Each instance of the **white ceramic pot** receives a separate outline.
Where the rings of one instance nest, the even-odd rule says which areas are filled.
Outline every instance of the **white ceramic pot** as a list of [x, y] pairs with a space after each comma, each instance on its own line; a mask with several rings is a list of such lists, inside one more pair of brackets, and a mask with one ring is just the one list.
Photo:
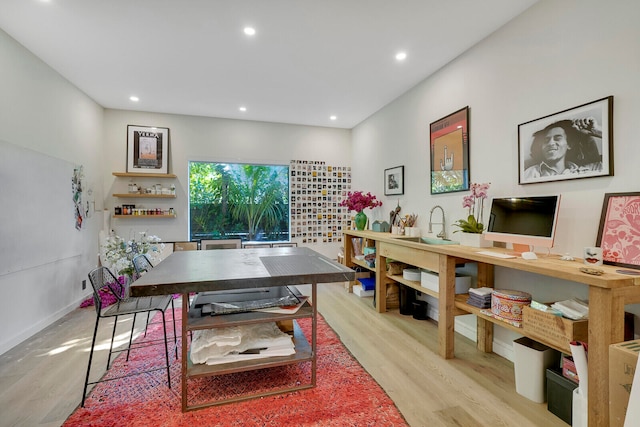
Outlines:
[[457, 232], [452, 239], [459, 241], [461, 245], [480, 248], [492, 246], [492, 242], [485, 239], [483, 233], [477, 233]]

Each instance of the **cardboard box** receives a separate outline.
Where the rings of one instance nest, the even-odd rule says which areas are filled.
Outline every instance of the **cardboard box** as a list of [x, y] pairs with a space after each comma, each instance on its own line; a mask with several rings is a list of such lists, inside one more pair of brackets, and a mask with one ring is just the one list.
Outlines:
[[[421, 286], [435, 292], [439, 292], [439, 277], [438, 273], [432, 272], [428, 270], [421, 270]], [[456, 274], [456, 283], [455, 287], [456, 289], [455, 294], [462, 294], [467, 293], [470, 287], [471, 283], [471, 277], [462, 275]]]
[[553, 347], [560, 349], [565, 353], [570, 354], [569, 342], [574, 341], [588, 342], [588, 320], [582, 320], [575, 321], [538, 310], [534, 309], [529, 306], [523, 306], [523, 318], [522, 325], [524, 334]]
[[579, 383], [579, 378], [577, 373], [577, 369], [573, 360], [572, 356], [565, 355], [562, 359], [562, 375], [566, 378], [572, 381], [577, 384]]
[[610, 426], [623, 426], [628, 405], [632, 385], [640, 349], [640, 340], [634, 340], [610, 345], [609, 350], [609, 400]]

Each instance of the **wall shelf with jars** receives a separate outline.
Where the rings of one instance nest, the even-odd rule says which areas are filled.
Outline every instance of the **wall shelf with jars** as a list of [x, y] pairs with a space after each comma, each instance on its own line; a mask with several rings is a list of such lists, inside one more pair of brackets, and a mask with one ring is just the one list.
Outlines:
[[[112, 172], [113, 175], [120, 178], [138, 178], [142, 179], [143, 184], [139, 185], [131, 180], [128, 184], [127, 192], [117, 192], [112, 194], [113, 198], [142, 199], [148, 198], [159, 199], [176, 199], [176, 185], [172, 183], [168, 186], [157, 183], [155, 184], [144, 184], [150, 179], [156, 179], [177, 178], [175, 174], [135, 173]], [[173, 208], [151, 207], [129, 204], [114, 207], [113, 218], [134, 218], [138, 219], [143, 218], [176, 218], [176, 214]]]

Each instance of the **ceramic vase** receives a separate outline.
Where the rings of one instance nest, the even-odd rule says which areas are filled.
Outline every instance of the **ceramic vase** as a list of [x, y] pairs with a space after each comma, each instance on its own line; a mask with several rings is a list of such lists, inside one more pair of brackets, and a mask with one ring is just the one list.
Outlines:
[[357, 230], [364, 230], [366, 226], [368, 218], [367, 217], [362, 210], [356, 214], [354, 219], [355, 225]]
[[480, 248], [492, 246], [492, 242], [484, 239], [484, 233], [476, 233], [458, 232], [453, 239], [459, 241], [461, 245]]

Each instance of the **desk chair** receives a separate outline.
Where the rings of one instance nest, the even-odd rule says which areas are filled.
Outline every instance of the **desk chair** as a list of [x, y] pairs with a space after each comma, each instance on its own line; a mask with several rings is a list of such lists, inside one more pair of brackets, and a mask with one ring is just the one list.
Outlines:
[[[145, 254], [138, 254], [132, 259], [132, 263], [134, 267], [136, 274], [135, 280], [150, 270], [154, 268], [153, 264]], [[177, 339], [176, 327], [175, 320], [175, 315], [173, 318], [174, 340], [176, 358], [178, 358]], [[144, 336], [146, 337], [147, 329], [149, 323], [151, 311], [147, 311], [147, 319], [145, 328], [145, 332]], [[171, 305], [172, 313], [175, 313], [174, 299], [172, 296], [171, 301]], [[131, 338], [133, 335], [133, 324], [132, 327], [132, 331]]]
[[[131, 337], [127, 348], [113, 350], [113, 344], [119, 316], [134, 314], [133, 324], [138, 313], [145, 313], [158, 310], [162, 315], [164, 339], [156, 341], [164, 341], [166, 366], [135, 373], [127, 376], [163, 369], [167, 371], [168, 388], [171, 388], [170, 371], [165, 316], [165, 312], [173, 299], [171, 295], [148, 297], [127, 297], [128, 290], [125, 285], [120, 284], [115, 275], [106, 267], [100, 267], [91, 271], [88, 276], [93, 288], [93, 297], [97, 315], [91, 347], [81, 406], [84, 406], [88, 385], [121, 378], [126, 376], [89, 382], [91, 365], [96, 342], [99, 321], [103, 318], [115, 317], [107, 363], [107, 371], [109, 367], [112, 353], [127, 351], [127, 361], [129, 350], [157, 344], [154, 340], [132, 345]], [[117, 302], [103, 311], [101, 291], [106, 285], [117, 299]]]

